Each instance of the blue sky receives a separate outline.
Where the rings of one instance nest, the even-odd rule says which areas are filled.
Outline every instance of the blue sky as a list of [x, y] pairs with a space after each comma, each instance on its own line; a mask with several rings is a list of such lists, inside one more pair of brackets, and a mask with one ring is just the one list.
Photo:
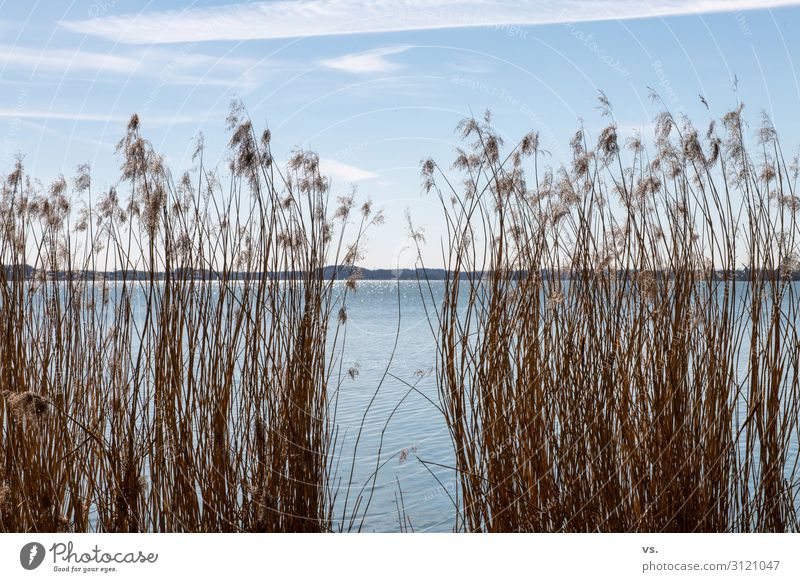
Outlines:
[[556, 164], [581, 118], [591, 133], [605, 124], [596, 108], [599, 88], [609, 95], [621, 130], [650, 136], [656, 106], [647, 100], [648, 86], [656, 89], [671, 110], [685, 112], [701, 125], [709, 118], [697, 95], [703, 94], [717, 115], [736, 104], [732, 78], [738, 78], [738, 94], [754, 124], [765, 109], [792, 150], [800, 139], [800, 87], [793, 57], [799, 50], [800, 1], [704, 0], [513, 2], [509, 0], [281, 1], [228, 4], [213, 1], [144, 3], [125, 0], [78, 0], [68, 3], [0, 2], [0, 172], [7, 173], [17, 152], [24, 152], [27, 168], [46, 183], [60, 173], [70, 176], [77, 164], [90, 161], [97, 188], [114, 184], [118, 165], [113, 150], [131, 113], [139, 112], [145, 134], [169, 160], [175, 174], [191, 166], [192, 138], [203, 130], [213, 162], [224, 168], [224, 121], [231, 98], [243, 98], [255, 123], [272, 129], [275, 154], [285, 159], [296, 145], [317, 149], [337, 191], [349, 190], [351, 183], [385, 209], [389, 221], [369, 239], [368, 267], [411, 263], [404, 227], [406, 207], [417, 224], [426, 227], [433, 257], [438, 254], [438, 206], [419, 189], [419, 161], [431, 155], [449, 165], [457, 144], [453, 130], [462, 116], [491, 109], [497, 126], [511, 141], [536, 128]]

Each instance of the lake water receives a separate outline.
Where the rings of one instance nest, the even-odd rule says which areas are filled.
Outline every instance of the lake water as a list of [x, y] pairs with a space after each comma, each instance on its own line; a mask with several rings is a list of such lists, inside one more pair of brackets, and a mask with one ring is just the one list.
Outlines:
[[[380, 462], [385, 464], [377, 474], [374, 496], [364, 523], [364, 531], [400, 531], [397, 502], [401, 489], [405, 512], [415, 531], [451, 531], [455, 520], [455, 509], [448, 494], [455, 496], [456, 483], [454, 471], [424, 464], [419, 459], [450, 466], [454, 463], [452, 444], [444, 419], [433, 403], [439, 404], [433, 368], [435, 364], [435, 343], [416, 281], [362, 281], [356, 294], [348, 298], [347, 334], [344, 355], [345, 367], [359, 365], [355, 378], [346, 377], [342, 384], [337, 421], [340, 431], [347, 436], [341, 444], [340, 473], [349, 468], [356, 436], [365, 410], [379, 385], [391, 357], [390, 376], [386, 376], [367, 416], [357, 455], [355, 483], [360, 485], [368, 481], [378, 462], [378, 449], [383, 432], [383, 444]], [[442, 282], [433, 282], [434, 296], [441, 297]], [[416, 391], [410, 390], [407, 384], [416, 385]]]

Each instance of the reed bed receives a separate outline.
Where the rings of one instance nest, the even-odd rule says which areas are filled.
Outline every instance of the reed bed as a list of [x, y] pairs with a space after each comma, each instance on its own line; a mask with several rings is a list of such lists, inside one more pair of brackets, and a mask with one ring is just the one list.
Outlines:
[[223, 188], [218, 174], [205, 166], [203, 139], [198, 140], [193, 169], [176, 180], [142, 133], [135, 115], [117, 149], [122, 163], [119, 184], [98, 196], [93, 192], [89, 166], [81, 166], [71, 185], [62, 176], [46, 189], [26, 174], [21, 158], [3, 183], [0, 201], [0, 459], [0, 531], [203, 532], [317, 532], [335, 529], [332, 513], [337, 492], [330, 458], [338, 440], [334, 426], [336, 391], [341, 376], [339, 327], [346, 321], [346, 296], [356, 285], [351, 279], [340, 292], [333, 289], [337, 272], [324, 269], [328, 264], [354, 268], [367, 227], [380, 220], [368, 202], [358, 208], [352, 195], [334, 200], [315, 153], [298, 150], [283, 170], [273, 160], [268, 130], [258, 136], [241, 104], [233, 104], [228, 120], [230, 159]]
[[458, 485], [456, 531], [515, 532], [780, 532], [799, 530], [798, 440], [800, 396], [798, 374], [798, 234], [797, 159], [787, 162], [772, 123], [765, 117], [753, 136], [744, 119], [742, 105], [709, 123], [705, 132], [666, 111], [657, 116], [653, 144], [634, 136], [623, 142], [609, 101], [600, 94], [600, 110], [608, 123], [593, 143], [582, 127], [570, 141], [571, 164], [551, 170], [535, 131], [507, 149], [489, 117], [465, 119], [457, 129], [466, 144], [448, 169], [429, 159], [422, 162], [423, 187], [439, 197], [447, 223], [444, 260], [448, 275], [442, 302], [433, 301], [432, 287], [425, 289], [438, 346], [436, 373], [442, 407], [453, 442]]
[[[594, 144], [582, 128], [571, 140], [571, 165], [551, 170], [535, 131], [507, 149], [489, 117], [467, 119], [457, 128], [466, 143], [453, 164], [463, 183], [429, 159], [421, 165], [425, 188], [439, 196], [446, 224], [444, 296], [433, 284], [420, 287], [437, 341], [436, 374], [442, 411], [453, 442], [458, 487], [453, 496], [456, 531], [531, 532], [747, 532], [798, 531], [800, 397], [797, 287], [799, 278], [797, 160], [787, 162], [774, 129], [766, 117], [752, 137], [739, 106], [701, 131], [666, 111], [658, 115], [654, 143], [620, 138], [612, 108], [601, 93], [600, 108], [609, 122]], [[198, 140], [193, 169], [176, 180], [132, 119], [117, 149], [122, 163], [119, 185], [96, 196], [88, 166], [80, 166], [72, 183], [60, 177], [47, 189], [27, 174], [21, 158], [3, 182], [0, 198], [0, 531], [205, 532], [312, 532], [360, 530], [371, 503], [382, 453], [367, 484], [354, 485], [355, 451], [349, 468], [337, 466], [336, 404], [343, 379], [358, 373], [342, 362], [348, 295], [356, 290], [365, 233], [383, 217], [351, 195], [334, 200], [315, 153], [298, 150], [284, 169], [274, 162], [268, 130], [257, 136], [242, 104], [235, 103], [228, 118], [230, 161], [224, 181], [205, 164], [203, 139]], [[398, 521], [408, 524], [399, 480]], [[355, 441], [357, 446], [379, 384], [366, 409]]]

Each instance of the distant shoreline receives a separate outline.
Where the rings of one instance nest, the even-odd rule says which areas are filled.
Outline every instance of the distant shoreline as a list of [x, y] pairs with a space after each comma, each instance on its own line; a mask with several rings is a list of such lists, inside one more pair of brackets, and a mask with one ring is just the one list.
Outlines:
[[[164, 271], [152, 272], [131, 270], [97, 271], [86, 270], [70, 271], [59, 271], [47, 274], [47, 279], [61, 281], [75, 280], [92, 281], [146, 281], [152, 278], [159, 281], [180, 279], [190, 281], [249, 280], [260, 280], [264, 278], [283, 280], [305, 278], [306, 273], [301, 271], [267, 272], [256, 272], [231, 270], [224, 276], [218, 271], [202, 270], [176, 269], [168, 273]], [[322, 275], [323, 279], [346, 280], [353, 278], [363, 281], [441, 281], [451, 279], [454, 275], [442, 268], [394, 269], [373, 269], [357, 267], [332, 265], [324, 268]], [[793, 271], [787, 276], [776, 270], [764, 270], [752, 272], [748, 269], [741, 269], [734, 271], [714, 271], [713, 280], [754, 281], [759, 274], [764, 279], [783, 279], [793, 281], [800, 281], [800, 271]], [[40, 272], [28, 265], [4, 266], [6, 280], [20, 279], [30, 280], [40, 276]], [[664, 271], [651, 271], [621, 270], [614, 273], [617, 279], [642, 275], [654, 276], [661, 279], [672, 279], [675, 273]], [[566, 280], [580, 279], [580, 273], [575, 271], [555, 274], [543, 269], [542, 278]], [[474, 279], [490, 275], [491, 271], [460, 272], [459, 278], [463, 280]], [[526, 271], [519, 271], [516, 276], [527, 275]], [[699, 276], [706, 277], [706, 275], [698, 272]]]

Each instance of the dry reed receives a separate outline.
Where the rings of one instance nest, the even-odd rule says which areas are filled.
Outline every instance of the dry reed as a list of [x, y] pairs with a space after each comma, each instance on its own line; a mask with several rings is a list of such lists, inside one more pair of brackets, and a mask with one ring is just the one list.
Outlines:
[[489, 117], [464, 119], [458, 130], [469, 146], [459, 151], [453, 167], [464, 176], [462, 187], [431, 159], [422, 162], [423, 187], [439, 196], [447, 223], [445, 292], [441, 304], [430, 305], [438, 345], [437, 374], [440, 397], [453, 442], [458, 482], [456, 530], [498, 532], [778, 532], [799, 530], [798, 442], [800, 402], [797, 283], [798, 233], [797, 161], [786, 163], [774, 128], [765, 117], [751, 150], [741, 106], [710, 124], [703, 139], [689, 121], [661, 112], [650, 151], [637, 136], [622, 144], [608, 99], [601, 93], [601, 110], [611, 120], [592, 147], [583, 128], [571, 139], [571, 166], [548, 170], [537, 133], [529, 134], [507, 152]]
[[[202, 139], [198, 141], [194, 170], [175, 181], [161, 158], [141, 135], [135, 114], [117, 148], [122, 161], [120, 184], [95, 199], [88, 166], [81, 166], [71, 186], [61, 177], [46, 191], [25, 173], [21, 159], [3, 184], [0, 202], [0, 306], [0, 531], [205, 532], [268, 531], [311, 532], [331, 530], [336, 491], [331, 488], [331, 454], [336, 445], [331, 392], [336, 387], [338, 315], [346, 313], [345, 295], [333, 287], [337, 272], [324, 269], [329, 262], [352, 270], [359, 257], [364, 231], [379, 218], [367, 204], [359, 210], [349, 195], [330, 208], [330, 187], [313, 152], [297, 151], [283, 171], [273, 161], [268, 130], [258, 137], [241, 104], [233, 104], [228, 121], [230, 148], [229, 183], [225, 189], [205, 164]], [[356, 224], [347, 237], [346, 224]]]

